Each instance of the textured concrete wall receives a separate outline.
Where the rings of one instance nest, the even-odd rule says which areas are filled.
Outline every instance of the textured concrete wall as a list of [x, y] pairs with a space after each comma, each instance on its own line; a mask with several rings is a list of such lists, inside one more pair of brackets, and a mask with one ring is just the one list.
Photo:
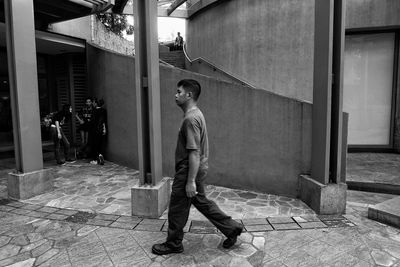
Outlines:
[[112, 51], [127, 55], [134, 55], [134, 42], [131, 42], [121, 37], [106, 29], [104, 25], [100, 21], [95, 18], [93, 21], [93, 35], [92, 42], [95, 44]]
[[[187, 40], [188, 53], [192, 58], [203, 57], [218, 65], [223, 66], [224, 70], [250, 81], [259, 88], [278, 93], [283, 95], [308, 101], [312, 101], [312, 91], [314, 24], [314, 0], [254, 0], [248, 1], [233, 0], [225, 1], [203, 12], [199, 12], [188, 21]], [[214, 22], [218, 20], [218, 27]]]
[[[195, 14], [188, 22], [187, 41], [188, 54], [192, 57], [203, 57], [218, 65], [223, 69], [253, 84], [257, 87], [283, 95], [308, 101], [312, 101], [312, 92], [314, 25], [314, 0], [252, 0], [248, 1], [232, 0], [230, 1], [219, 1], [220, 3]], [[346, 28], [362, 28], [400, 26], [400, 0], [347, 0], [346, 11]], [[214, 25], [218, 20], [218, 28]]]
[[253, 85], [249, 82], [245, 80], [240, 80], [236, 78], [231, 74], [224, 71], [223, 72], [223, 67], [217, 66], [211, 63], [208, 63], [203, 60], [196, 60], [192, 62], [190, 62], [186, 58], [185, 63], [185, 69], [194, 72], [207, 76], [213, 77], [217, 79], [219, 79], [230, 82], [238, 83], [244, 85], [248, 84], [246, 85], [253, 87]]
[[172, 68], [162, 67], [160, 72], [162, 83], [162, 121], [164, 170], [169, 171], [167, 175], [172, 175], [177, 130], [181, 119], [182, 113], [174, 102], [177, 80], [184, 78], [190, 78], [197, 79], [201, 84], [203, 89], [199, 104], [206, 118], [209, 136], [210, 148], [210, 166], [208, 182], [214, 184], [237, 188], [245, 188], [265, 192], [295, 196], [298, 184], [298, 173], [309, 173], [311, 157], [311, 105], [269, 93], [263, 90], [257, 90], [235, 84]]
[[[199, 105], [206, 117], [209, 132], [210, 150], [210, 167], [208, 183], [292, 196], [296, 196], [299, 174], [309, 172], [311, 156], [311, 105], [269, 93], [263, 90], [257, 90], [208, 77], [171, 67], [160, 66], [161, 85], [163, 164], [164, 174], [172, 177], [174, 173], [174, 153], [179, 125], [182, 118], [182, 111], [175, 105], [176, 82], [184, 78], [193, 78], [198, 80], [203, 88]], [[94, 96], [104, 97], [108, 111], [109, 129], [107, 156], [113, 161], [137, 168], [137, 156], [136, 105], [134, 87], [134, 58], [122, 56], [89, 46], [88, 51], [89, 60], [88, 65], [89, 84]]]
[[90, 92], [93, 97], [104, 98], [105, 102], [105, 106], [108, 112], [108, 132], [106, 150], [106, 158], [113, 161], [132, 167], [137, 168], [138, 167], [136, 119], [136, 98], [134, 84], [134, 74], [135, 70], [133, 57], [124, 56], [119, 54], [108, 52], [88, 44], [87, 51], [88, 84]]
[[346, 11], [347, 12], [346, 19], [346, 28], [358, 28], [379, 27], [396, 26], [400, 26], [400, 0], [347, 0]]
[[134, 55], [134, 43], [127, 40], [121, 37], [106, 29], [104, 25], [93, 15], [54, 24], [50, 25], [49, 30], [53, 32], [79, 38], [84, 39], [89, 43], [95, 44], [108, 50], [127, 55]]

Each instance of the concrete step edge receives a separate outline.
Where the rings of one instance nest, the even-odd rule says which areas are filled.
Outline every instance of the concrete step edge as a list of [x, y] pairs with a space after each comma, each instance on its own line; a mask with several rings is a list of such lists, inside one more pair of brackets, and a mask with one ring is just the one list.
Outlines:
[[369, 192], [382, 193], [400, 195], [400, 185], [388, 184], [382, 183], [366, 182], [350, 181], [346, 181], [349, 190], [364, 191]]
[[[375, 205], [368, 208], [368, 218], [385, 224], [391, 225], [395, 227], [400, 228], [400, 205], [397, 203], [400, 203], [400, 197], [396, 197], [396, 198], [391, 199]], [[389, 204], [391, 208], [392, 207], [388, 212], [387, 207], [384, 206]]]

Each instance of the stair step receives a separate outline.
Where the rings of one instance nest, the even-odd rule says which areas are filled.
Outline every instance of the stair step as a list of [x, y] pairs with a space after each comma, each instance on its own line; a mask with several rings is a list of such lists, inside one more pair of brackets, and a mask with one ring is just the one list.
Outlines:
[[369, 207], [368, 212], [368, 218], [384, 223], [390, 225], [400, 228], [400, 196], [394, 198], [375, 205], [371, 207]]
[[164, 61], [169, 64], [170, 64], [176, 67], [184, 69], [185, 67], [185, 57], [183, 51], [171, 51], [169, 52], [160, 52], [160, 59]]

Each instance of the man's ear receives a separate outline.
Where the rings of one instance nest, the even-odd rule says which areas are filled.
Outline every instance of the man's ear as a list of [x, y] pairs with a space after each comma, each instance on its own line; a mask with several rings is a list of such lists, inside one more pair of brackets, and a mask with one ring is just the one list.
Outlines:
[[189, 91], [188, 93], [187, 91], [187, 95], [191, 98], [193, 97], [193, 93]]

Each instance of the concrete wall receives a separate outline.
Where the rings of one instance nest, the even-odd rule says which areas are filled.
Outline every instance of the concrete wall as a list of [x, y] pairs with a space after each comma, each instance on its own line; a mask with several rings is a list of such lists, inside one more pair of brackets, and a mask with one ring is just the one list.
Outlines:
[[[314, 7], [314, 0], [258, 0], [242, 1], [238, 0], [224, 1], [220, 0], [215, 4], [198, 12], [188, 20], [187, 41], [186, 39], [188, 53], [192, 58], [203, 57], [218, 66], [260, 88], [286, 96], [312, 102], [313, 77]], [[347, 0], [346, 13], [346, 28], [400, 27], [400, 0]], [[218, 27], [215, 27], [215, 21], [218, 21]]]
[[190, 63], [188, 59], [186, 59], [185, 62], [185, 69], [194, 72], [207, 76], [213, 77], [219, 79], [230, 82], [238, 83], [243, 85], [247, 85], [253, 87], [251, 83], [245, 80], [241, 80], [237, 79], [234, 75], [228, 73], [222, 70], [224, 68], [222, 67], [213, 65], [212, 63], [209, 63], [201, 59], [198, 59]]
[[121, 37], [106, 29], [102, 22], [93, 16], [93, 35], [92, 42], [95, 44], [105, 48], [109, 50], [117, 52], [122, 54], [134, 56], [134, 42], [131, 42]]
[[109, 129], [107, 137], [106, 155], [109, 160], [128, 166], [137, 168], [138, 164], [137, 145], [136, 114], [136, 98], [134, 84], [134, 74], [135, 70], [133, 57], [124, 56], [119, 54], [105, 51], [88, 44], [87, 53], [88, 82], [90, 94], [94, 97], [103, 98], [105, 101], [105, 106], [108, 111], [108, 127]]
[[[203, 12], [199, 12], [188, 21], [187, 42], [188, 53], [192, 58], [203, 57], [220, 66], [226, 71], [249, 81], [260, 88], [286, 96], [308, 101], [312, 101], [312, 90], [314, 26], [314, 0], [255, 0], [247, 1], [233, 0], [231, 1], [224, 1]], [[215, 21], [218, 21], [218, 27], [215, 26]]]
[[112, 51], [126, 55], [134, 55], [134, 43], [127, 40], [117, 35], [110, 31], [97, 19], [95, 15], [80, 18], [58, 23], [51, 24], [49, 28], [49, 31], [79, 38], [86, 40], [89, 43], [91, 43]]
[[346, 28], [362, 28], [396, 26], [400, 26], [400, 0], [347, 0], [346, 10], [347, 14], [346, 19]]
[[[199, 105], [206, 117], [209, 132], [210, 150], [210, 169], [208, 183], [291, 196], [296, 196], [299, 173], [308, 173], [310, 169], [311, 145], [311, 105], [269, 93], [263, 90], [257, 90], [171, 67], [160, 66], [161, 85], [163, 165], [165, 175], [174, 176], [174, 153], [179, 125], [182, 118], [182, 112], [174, 102], [177, 81], [184, 78], [198, 79], [203, 88]], [[113, 161], [137, 168], [136, 115], [134, 84], [134, 58], [121, 56], [90, 46], [88, 46], [88, 68], [89, 84], [94, 96], [104, 97], [108, 111], [109, 131], [107, 150], [107, 158]]]
[[66, 21], [60, 22], [49, 25], [49, 31], [79, 38], [89, 41], [91, 40], [91, 29], [90, 25], [91, 21], [91, 17], [89, 16], [85, 16], [87, 17], [83, 17]]

